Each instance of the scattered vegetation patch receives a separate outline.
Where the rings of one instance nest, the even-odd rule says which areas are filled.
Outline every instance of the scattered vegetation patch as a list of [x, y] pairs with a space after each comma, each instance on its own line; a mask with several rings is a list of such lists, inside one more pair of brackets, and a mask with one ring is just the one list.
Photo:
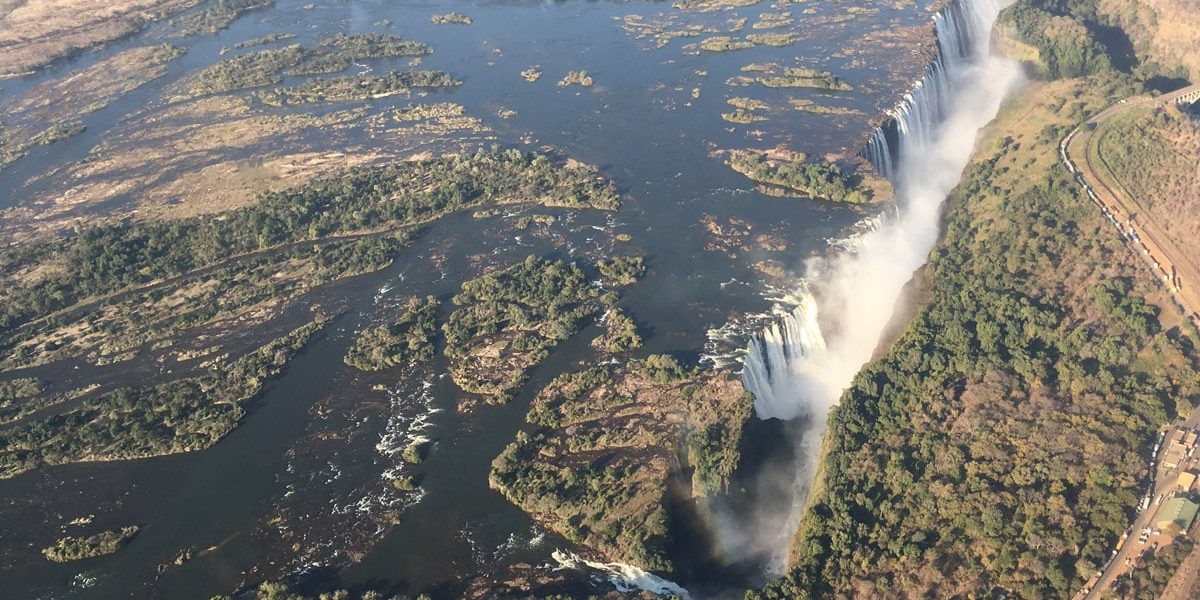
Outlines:
[[431, 19], [431, 23], [442, 25], [454, 24], [461, 25], [469, 25], [473, 22], [470, 17], [461, 13], [453, 12], [442, 15], [434, 15]]
[[41, 380], [34, 377], [24, 377], [4, 381], [0, 381], [0, 409], [9, 407], [16, 401], [23, 400], [41, 394], [45, 389], [45, 385]]
[[167, 64], [183, 55], [185, 49], [163, 44], [130, 49], [99, 61], [70, 75], [41, 84], [0, 105], [0, 168], [26, 155], [29, 150], [38, 145], [46, 145], [78, 135], [86, 129], [79, 118], [105, 108], [114, 100], [163, 75]]
[[1129, 113], [1106, 120], [1093, 134], [1094, 161], [1097, 166], [1109, 171], [1118, 189], [1135, 192], [1125, 194], [1142, 209], [1148, 219], [1154, 221], [1183, 252], [1200, 257], [1200, 219], [1197, 215], [1195, 200], [1200, 197], [1200, 167], [1196, 160], [1196, 149], [1200, 147], [1200, 120], [1175, 106], [1154, 109], [1126, 109]]

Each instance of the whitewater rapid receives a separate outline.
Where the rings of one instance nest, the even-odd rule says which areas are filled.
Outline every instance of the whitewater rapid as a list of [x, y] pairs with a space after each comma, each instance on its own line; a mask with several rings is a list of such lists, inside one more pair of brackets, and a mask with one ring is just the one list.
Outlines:
[[897, 210], [885, 217], [850, 250], [830, 259], [810, 260], [797, 293], [803, 299], [751, 341], [744, 361], [743, 382], [755, 398], [755, 413], [760, 419], [804, 420], [803, 427], [793, 428], [801, 462], [790, 472], [771, 476], [792, 478], [794, 490], [790, 504], [780, 510], [764, 508], [719, 532], [730, 556], [768, 555], [766, 570], [773, 575], [783, 571], [809, 486], [815, 474], [829, 410], [876, 350], [904, 287], [926, 260], [938, 236], [941, 206], [958, 182], [972, 154], [979, 131], [996, 116], [1002, 103], [1023, 81], [1018, 63], [992, 50], [991, 31], [1001, 10], [1013, 0], [959, 0], [943, 8], [934, 18], [939, 54], [902, 102], [891, 113], [892, 121], [877, 130], [862, 155], [894, 184]]

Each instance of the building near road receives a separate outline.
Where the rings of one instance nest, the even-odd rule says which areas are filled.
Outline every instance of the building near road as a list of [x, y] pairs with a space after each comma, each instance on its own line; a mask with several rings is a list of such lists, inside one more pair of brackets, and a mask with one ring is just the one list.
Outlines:
[[1191, 471], [1182, 471], [1177, 478], [1177, 487], [1184, 493], [1190, 492], [1196, 484], [1197, 480], [1197, 474]]
[[1184, 497], [1174, 497], [1164, 502], [1158, 511], [1155, 520], [1155, 527], [1161, 531], [1181, 534], [1186, 533], [1194, 521], [1200, 506], [1196, 503]]
[[1173, 431], [1167, 443], [1162, 459], [1162, 466], [1167, 469], [1173, 469], [1177, 467], [1187, 458], [1188, 454], [1195, 446], [1197, 442], [1197, 435], [1194, 431], [1181, 429]]

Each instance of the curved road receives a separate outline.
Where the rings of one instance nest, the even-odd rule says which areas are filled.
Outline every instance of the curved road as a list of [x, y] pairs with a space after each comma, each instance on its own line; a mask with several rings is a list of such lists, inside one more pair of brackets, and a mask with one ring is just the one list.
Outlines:
[[[1136, 200], [1111, 173], [1107, 173], [1113, 184], [1099, 174], [1098, 165], [1093, 164], [1089, 150], [1096, 141], [1094, 133], [1106, 122], [1130, 110], [1164, 106], [1190, 94], [1200, 93], [1200, 83], [1155, 98], [1143, 97], [1123, 100], [1099, 113], [1069, 133], [1060, 143], [1060, 158], [1083, 186], [1090, 197], [1115, 224], [1124, 242], [1144, 259], [1162, 281], [1188, 318], [1197, 323], [1200, 306], [1200, 270], [1191, 257], [1181, 251], [1161, 229], [1158, 224], [1141, 215], [1141, 209]], [[1091, 600], [1101, 597], [1117, 577], [1129, 569], [1125, 562], [1135, 563], [1147, 549], [1147, 545], [1137, 540], [1141, 531], [1150, 526], [1157, 507], [1153, 506], [1140, 512], [1130, 528], [1122, 546], [1076, 596], [1074, 600]], [[1160, 471], [1152, 476], [1148, 493], [1152, 498], [1174, 483], [1174, 474]]]
[[1200, 309], [1200, 269], [1192, 257], [1181, 251], [1159, 225], [1142, 214], [1141, 207], [1137, 201], [1104, 166], [1094, 164], [1090, 150], [1096, 141], [1095, 133], [1108, 121], [1131, 110], [1158, 107], [1176, 102], [1179, 98], [1200, 92], [1200, 83], [1155, 98], [1145, 97], [1124, 100], [1102, 111], [1068, 134], [1060, 144], [1060, 158], [1075, 175], [1091, 197], [1117, 225], [1124, 239], [1144, 256], [1153, 267], [1157, 267], [1157, 273], [1189, 319], [1196, 323]]

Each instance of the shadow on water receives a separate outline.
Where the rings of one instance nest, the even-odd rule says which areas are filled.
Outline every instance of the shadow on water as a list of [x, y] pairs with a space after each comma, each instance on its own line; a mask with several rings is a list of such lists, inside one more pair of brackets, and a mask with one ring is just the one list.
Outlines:
[[[800, 472], [803, 458], [798, 452], [796, 440], [807, 424], [805, 418], [787, 422], [776, 419], [761, 420], [752, 417], [744, 430], [740, 449], [741, 460], [731, 481], [728, 493], [703, 503], [684, 506], [674, 526], [678, 536], [673, 559], [678, 561], [690, 591], [703, 598], [740, 598], [744, 589], [760, 586], [766, 582], [765, 569], [772, 557], [752, 540], [724, 538], [730, 532], [754, 531], [766, 515], [787, 515], [794, 499], [795, 474]], [[765, 549], [772, 544], [761, 544]]]

